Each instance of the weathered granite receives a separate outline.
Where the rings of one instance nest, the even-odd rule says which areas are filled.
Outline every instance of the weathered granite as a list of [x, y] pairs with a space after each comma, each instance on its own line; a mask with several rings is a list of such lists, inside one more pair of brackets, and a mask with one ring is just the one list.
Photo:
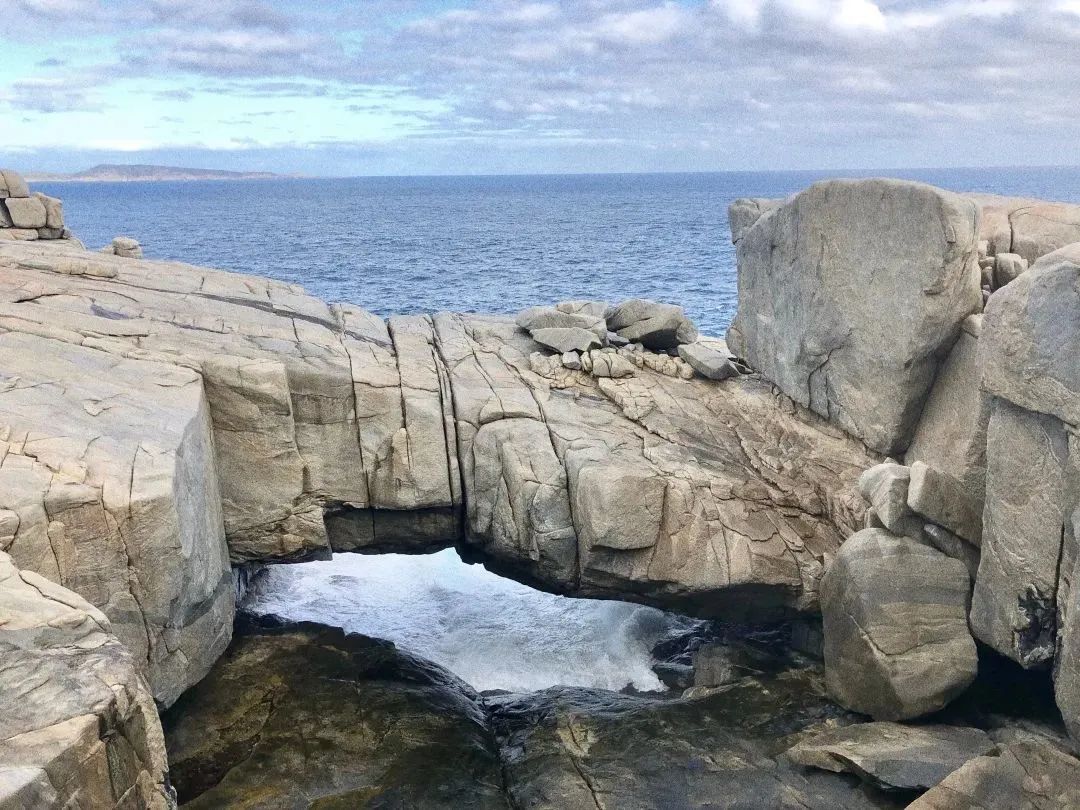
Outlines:
[[739, 311], [728, 333], [729, 348], [791, 397], [863, 440], [874, 450], [889, 454], [904, 451], [910, 442], [924, 402], [939, 367], [960, 332], [961, 321], [981, 307], [976, 242], [978, 211], [971, 201], [926, 185], [892, 180], [836, 180], [817, 183], [758, 219], [738, 240]]
[[[0, 331], [0, 510], [11, 517], [9, 530], [0, 531], [0, 545], [24, 571], [34, 571], [80, 594], [109, 617], [114, 630], [151, 684], [155, 697], [166, 705], [202, 676], [228, 643], [233, 612], [233, 590], [225, 545], [209, 417], [200, 377], [190, 369], [153, 361], [128, 359], [73, 343], [15, 331]], [[103, 331], [140, 332], [138, 326], [101, 318]], [[48, 315], [32, 329], [62, 333], [61, 320]], [[0, 305], [0, 330], [23, 322]]]
[[[203, 432], [212, 431], [214, 453], [191, 454], [216, 469], [224, 534], [231, 562], [285, 561], [324, 556], [332, 550], [426, 550], [458, 543], [496, 569], [559, 592], [638, 599], [695, 613], [765, 615], [814, 609], [820, 572], [845, 535], [862, 525], [865, 508], [853, 488], [859, 470], [877, 461], [860, 444], [784, 398], [753, 374], [719, 383], [697, 379], [682, 360], [632, 347], [598, 350], [582, 356], [592, 374], [565, 368], [558, 356], [534, 371], [535, 342], [509, 320], [447, 314], [380, 319], [353, 306], [329, 306], [286, 284], [183, 265], [130, 259], [45, 244], [0, 246], [0, 328], [35, 351], [19, 348], [19, 355], [80, 352], [109, 367], [171, 369], [202, 408]], [[422, 523], [385, 517], [389, 513], [422, 512], [423, 535], [407, 542], [404, 527]], [[621, 520], [617, 512], [631, 503], [643, 520]], [[77, 416], [91, 425], [127, 414]], [[51, 397], [35, 389], [7, 397]]]
[[826, 573], [821, 585], [826, 682], [830, 695], [842, 705], [881, 720], [905, 720], [928, 714], [943, 708], [975, 679], [978, 664], [975, 644], [967, 628], [968, 573], [963, 565], [932, 548], [878, 529], [866, 529], [849, 538]]
[[167, 766], [164, 742], [154, 703], [127, 650], [112, 633], [107, 617], [78, 595], [34, 573], [17, 569], [8, 554], [0, 553], [0, 807], [7, 809], [60, 807], [99, 808], [168, 808], [175, 805], [166, 781]]
[[909, 810], [1043, 810], [1062, 810], [1080, 805], [1080, 761], [1048, 745], [1032, 741], [1027, 741], [1005, 746], [999, 754], [973, 758], [910, 805]]
[[1080, 242], [1080, 205], [986, 194], [968, 194], [980, 207], [982, 212], [980, 238], [987, 241], [990, 255], [1015, 254], [1032, 263], [1041, 257], [1069, 244]]
[[885, 790], [923, 791], [932, 787], [973, 758], [997, 751], [997, 745], [986, 732], [973, 728], [945, 725], [914, 726], [888, 722], [873, 722], [830, 729], [809, 735], [787, 751], [785, 756], [800, 765], [836, 772], [850, 772]]
[[924, 406], [912, 441], [905, 456], [905, 462], [908, 466], [918, 461], [957, 480], [975, 506], [976, 511], [981, 511], [985, 492], [986, 434], [990, 409], [990, 397], [981, 389], [981, 373], [978, 361], [978, 343], [982, 328], [982, 315], [973, 315], [964, 321], [961, 333], [940, 370]]

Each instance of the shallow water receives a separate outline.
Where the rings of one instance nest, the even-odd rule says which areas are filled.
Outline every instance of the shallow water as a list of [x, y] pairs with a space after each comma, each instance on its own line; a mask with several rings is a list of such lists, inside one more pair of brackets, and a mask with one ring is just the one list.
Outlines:
[[691, 628], [695, 621], [647, 607], [618, 602], [568, 598], [540, 592], [488, 572], [483, 566], [464, 564], [452, 549], [425, 556], [341, 554], [331, 561], [269, 567], [257, 577], [243, 605], [252, 612], [318, 622], [385, 639], [450, 669], [478, 690], [531, 691], [556, 685], [585, 686], [617, 690], [629, 685], [639, 690], [665, 689], [650, 668], [652, 647], [671, 632]]

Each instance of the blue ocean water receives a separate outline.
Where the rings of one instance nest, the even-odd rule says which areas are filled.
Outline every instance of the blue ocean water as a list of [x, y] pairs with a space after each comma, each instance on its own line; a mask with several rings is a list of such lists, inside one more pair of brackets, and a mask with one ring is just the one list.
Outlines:
[[141, 183], [41, 183], [34, 187], [63, 199], [68, 226], [90, 246], [99, 248], [120, 233], [138, 238], [149, 257], [173, 259], [267, 276], [299, 284], [324, 299], [356, 303], [384, 316], [443, 310], [512, 313], [531, 305], [585, 297], [612, 300], [643, 296], [682, 304], [706, 334], [722, 334], [735, 311], [734, 253], [728, 236], [727, 205], [743, 196], [786, 196], [823, 177], [883, 174], [920, 180], [955, 190], [980, 191], [1080, 202], [1080, 168], [909, 170], [890, 172], [783, 172], [617, 175], [307, 179]]

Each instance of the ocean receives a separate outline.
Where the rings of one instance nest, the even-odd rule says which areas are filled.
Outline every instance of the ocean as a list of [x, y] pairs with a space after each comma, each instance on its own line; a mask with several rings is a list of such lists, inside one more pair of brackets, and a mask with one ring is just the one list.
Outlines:
[[[722, 335], [736, 308], [734, 253], [729, 237], [726, 206], [737, 197], [785, 197], [826, 176], [857, 176], [861, 173], [762, 172], [688, 174], [307, 179], [138, 183], [40, 183], [33, 187], [64, 199], [67, 225], [90, 246], [99, 248], [121, 233], [140, 240], [148, 257], [172, 259], [276, 278], [297, 284], [330, 301], [349, 301], [384, 316], [440, 311], [511, 313], [532, 305], [574, 298], [617, 299], [642, 296], [682, 304], [704, 334]], [[868, 173], [917, 179], [957, 191], [978, 191], [1080, 202], [1080, 168], [924, 170]]]
[[[925, 170], [865, 173], [796, 172], [626, 175], [303, 179], [142, 183], [40, 183], [33, 187], [63, 199], [67, 225], [91, 247], [101, 247], [120, 234], [138, 238], [149, 258], [171, 259], [267, 276], [294, 283], [327, 300], [352, 302], [383, 316], [438, 311], [513, 313], [528, 306], [573, 298], [617, 299], [645, 297], [682, 304], [704, 334], [722, 335], [736, 307], [735, 259], [728, 232], [727, 205], [737, 197], [784, 197], [823, 177], [881, 175], [911, 178], [959, 191], [976, 191], [1080, 202], [1080, 168]], [[540, 593], [463, 563], [451, 549], [425, 557], [340, 555], [332, 561], [271, 568], [249, 593], [246, 609], [324, 623], [391, 640], [452, 670], [479, 689], [534, 690], [557, 684], [654, 690], [663, 688], [650, 668], [650, 649], [661, 638], [691, 626], [687, 619], [631, 604], [572, 599]]]

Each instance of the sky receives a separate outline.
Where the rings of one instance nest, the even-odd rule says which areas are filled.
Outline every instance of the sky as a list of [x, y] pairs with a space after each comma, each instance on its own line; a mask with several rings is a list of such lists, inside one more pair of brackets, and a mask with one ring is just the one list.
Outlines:
[[1080, 0], [355, 0], [269, 2], [265, 0], [4, 0], [0, 41], [0, 162], [27, 171], [75, 171], [100, 162], [145, 163], [334, 176], [362, 175], [884, 168], [1080, 164]]

